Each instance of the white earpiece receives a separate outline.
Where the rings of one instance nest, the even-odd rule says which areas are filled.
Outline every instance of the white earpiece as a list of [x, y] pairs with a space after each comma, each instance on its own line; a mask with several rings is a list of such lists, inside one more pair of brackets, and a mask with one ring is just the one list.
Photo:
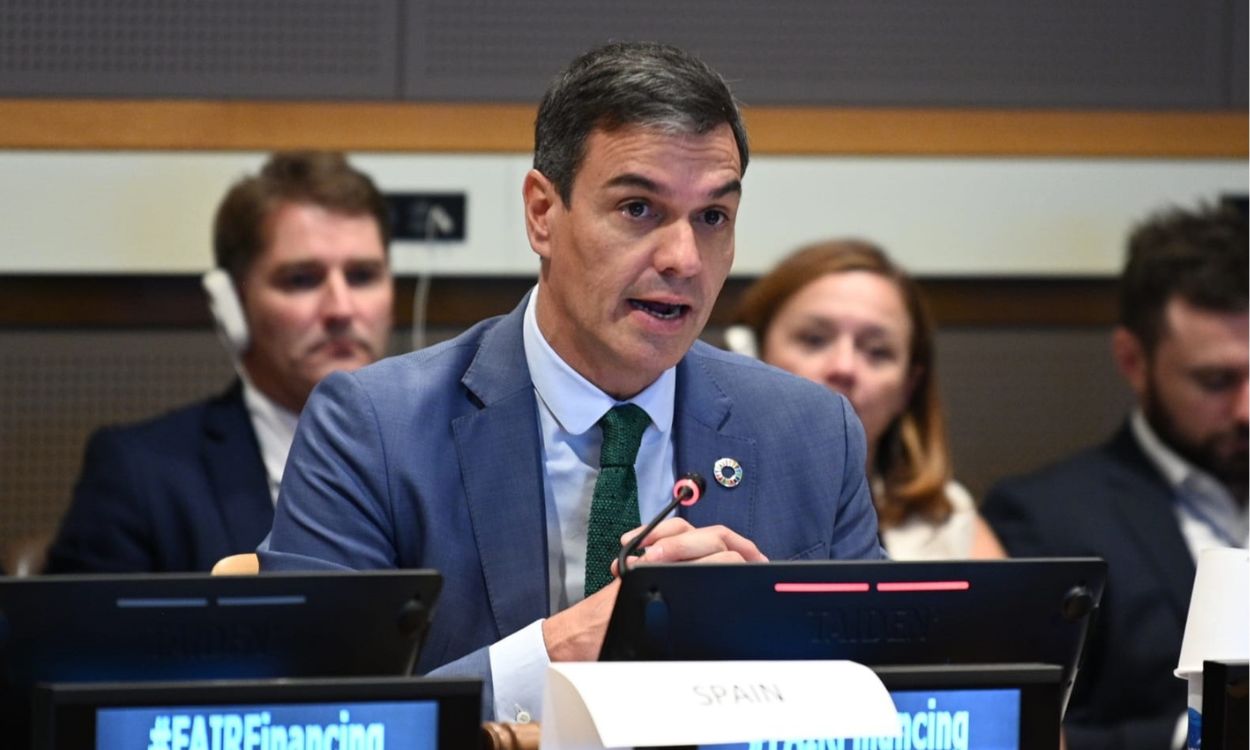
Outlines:
[[236, 361], [241, 358], [248, 346], [250, 340], [248, 328], [241, 304], [230, 276], [224, 269], [216, 268], [205, 273], [201, 279], [203, 287], [208, 296], [210, 310], [213, 316], [219, 336], [231, 355]]
[[727, 347], [730, 351], [750, 357], [758, 359], [759, 353], [756, 337], [753, 330], [747, 325], [734, 325], [726, 328], [724, 332], [724, 339]]

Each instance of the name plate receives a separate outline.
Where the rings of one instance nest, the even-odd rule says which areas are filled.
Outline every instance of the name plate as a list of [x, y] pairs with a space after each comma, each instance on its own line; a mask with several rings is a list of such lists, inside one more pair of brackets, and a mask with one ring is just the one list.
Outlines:
[[710, 744], [759, 741], [779, 736], [847, 738], [893, 736], [899, 732], [899, 720], [892, 699], [876, 674], [862, 665], [847, 661], [746, 661], [670, 662], [595, 662], [550, 664], [544, 691], [541, 745], [545, 750], [599, 750], [607, 748]]

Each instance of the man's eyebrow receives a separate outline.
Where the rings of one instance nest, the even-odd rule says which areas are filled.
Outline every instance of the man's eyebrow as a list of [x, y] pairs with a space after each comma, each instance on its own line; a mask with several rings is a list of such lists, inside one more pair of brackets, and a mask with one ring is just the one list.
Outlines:
[[[606, 187], [632, 187], [655, 193], [661, 194], [668, 192], [653, 180], [635, 173], [625, 173], [612, 178], [606, 183]], [[709, 192], [709, 198], [718, 199], [733, 193], [741, 194], [742, 190], [741, 181], [736, 178], [727, 182], [723, 185]]]
[[632, 187], [656, 193], [662, 192], [659, 185], [654, 181], [641, 175], [633, 173], [626, 173], [614, 177], [606, 183], [606, 187]]
[[307, 258], [309, 259], [294, 259], [276, 264], [272, 269], [279, 272], [292, 271], [313, 270], [321, 268], [323, 265], [319, 260]]
[[711, 198], [721, 198], [732, 193], [736, 193], [740, 195], [742, 191], [741, 181], [735, 178], [709, 193]]

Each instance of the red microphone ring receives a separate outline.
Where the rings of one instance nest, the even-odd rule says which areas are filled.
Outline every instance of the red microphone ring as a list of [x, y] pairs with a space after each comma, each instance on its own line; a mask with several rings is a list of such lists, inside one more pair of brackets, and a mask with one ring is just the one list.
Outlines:
[[700, 498], [700, 490], [697, 483], [690, 479], [684, 478], [676, 482], [673, 489], [673, 495], [675, 499], [679, 499], [683, 489], [689, 491], [689, 497], [680, 500], [680, 504], [686, 507], [694, 505]]

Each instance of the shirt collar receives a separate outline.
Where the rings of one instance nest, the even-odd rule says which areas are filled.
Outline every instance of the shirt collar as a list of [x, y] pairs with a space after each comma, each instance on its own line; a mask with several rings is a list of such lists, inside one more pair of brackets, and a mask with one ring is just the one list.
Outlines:
[[278, 484], [280, 485], [284, 467], [294, 437], [299, 415], [281, 406], [255, 387], [245, 374], [241, 373], [244, 400], [250, 421], [257, 438], [272, 497], [276, 501]]
[[[539, 398], [566, 432], [575, 435], [584, 433], [596, 425], [600, 418], [618, 402], [574, 370], [551, 347], [539, 329], [536, 318], [536, 302], [539, 290], [536, 286], [530, 294], [524, 314], [523, 341], [527, 363], [535, 390]], [[666, 434], [671, 430], [674, 408], [675, 386], [675, 368], [668, 368], [652, 384], [628, 401], [642, 408], [659, 431]]]
[[1140, 407], [1134, 410], [1130, 418], [1130, 427], [1140, 447], [1174, 490], [1195, 489], [1204, 494], [1217, 493], [1225, 495], [1231, 500], [1228, 490], [1213, 476], [1189, 462], [1162, 441], [1150, 425]]

